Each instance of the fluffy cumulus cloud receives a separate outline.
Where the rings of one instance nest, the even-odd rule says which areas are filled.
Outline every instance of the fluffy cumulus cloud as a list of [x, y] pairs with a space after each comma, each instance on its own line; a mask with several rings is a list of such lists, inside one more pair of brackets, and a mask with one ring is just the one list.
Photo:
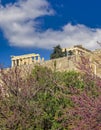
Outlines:
[[40, 17], [44, 17], [46, 15], [53, 15], [55, 11], [52, 9], [47, 1], [48, 0], [20, 0], [12, 4], [8, 4], [5, 6], [4, 7], [1, 3], [0, 6], [0, 28], [4, 33], [5, 39], [6, 37], [10, 44], [10, 45], [14, 46], [23, 47], [35, 47], [44, 48], [48, 49], [53, 47], [59, 44], [63, 47], [71, 46], [77, 44], [82, 44], [86, 47], [90, 49], [93, 49], [98, 47], [98, 44], [97, 46], [96, 41], [101, 41], [101, 29], [93, 29], [88, 27], [84, 25], [76, 24], [78, 25], [73, 25], [70, 23], [61, 27], [61, 30], [48, 29], [45, 31], [39, 31], [38, 26], [39, 26], [39, 22], [35, 20]]

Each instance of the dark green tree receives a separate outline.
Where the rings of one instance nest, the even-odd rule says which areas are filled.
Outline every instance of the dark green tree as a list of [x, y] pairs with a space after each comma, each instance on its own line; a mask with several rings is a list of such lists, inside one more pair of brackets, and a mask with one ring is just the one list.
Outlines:
[[68, 52], [68, 56], [72, 56], [73, 55], [73, 51], [69, 50]]
[[61, 47], [62, 46], [59, 45], [55, 46], [53, 52], [50, 56], [50, 59], [53, 59], [66, 56], [66, 52], [67, 51], [63, 52]]

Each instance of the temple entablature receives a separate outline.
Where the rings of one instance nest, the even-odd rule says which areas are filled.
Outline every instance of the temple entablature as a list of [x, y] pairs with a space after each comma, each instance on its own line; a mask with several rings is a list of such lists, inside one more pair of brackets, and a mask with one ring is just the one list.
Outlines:
[[11, 64], [12, 67], [24, 65], [27, 65], [35, 63], [40, 63], [41, 61], [40, 55], [38, 54], [31, 53], [33, 54], [28, 54], [17, 56], [11, 56], [12, 66]]
[[74, 55], [78, 55], [86, 53], [91, 53], [91, 51], [83, 47], [81, 46], [83, 45], [76, 45], [70, 48], [64, 48], [62, 49], [63, 53], [65, 50], [67, 53], [68, 56], [70, 52], [72, 54]]

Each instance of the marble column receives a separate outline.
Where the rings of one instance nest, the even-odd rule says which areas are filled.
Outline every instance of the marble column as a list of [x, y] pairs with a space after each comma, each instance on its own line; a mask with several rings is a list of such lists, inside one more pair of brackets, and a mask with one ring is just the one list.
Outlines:
[[14, 60], [12, 60], [12, 67], [14, 67]]
[[18, 64], [20, 67], [20, 62], [21, 60], [19, 59]]

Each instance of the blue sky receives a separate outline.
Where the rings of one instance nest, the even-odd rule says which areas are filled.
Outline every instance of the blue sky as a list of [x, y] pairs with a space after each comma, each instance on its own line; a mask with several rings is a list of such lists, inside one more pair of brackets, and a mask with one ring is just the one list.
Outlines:
[[77, 44], [81, 44], [85, 47], [92, 50], [99, 48], [101, 48], [97, 45], [96, 41], [101, 41], [101, 0], [48, 0], [1, 0], [0, 5], [0, 63], [4, 65], [5, 67], [9, 67], [11, 65], [10, 56], [13, 55], [19, 55], [31, 53], [38, 53], [47, 60], [49, 59], [53, 47], [59, 44], [63, 47], [69, 47]]

